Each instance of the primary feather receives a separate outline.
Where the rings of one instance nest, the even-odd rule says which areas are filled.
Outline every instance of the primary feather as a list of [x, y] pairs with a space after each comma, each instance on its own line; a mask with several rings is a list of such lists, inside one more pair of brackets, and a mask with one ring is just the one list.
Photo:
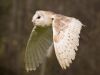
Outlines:
[[34, 27], [30, 35], [27, 45], [25, 55], [25, 66], [27, 71], [36, 70], [36, 69], [39, 65], [39, 64], [43, 63], [43, 62], [45, 58], [47, 53], [47, 49], [51, 46], [52, 42], [52, 31], [51, 27], [45, 27], [47, 28], [43, 27], [44, 28], [40, 27], [37, 27], [35, 30]]

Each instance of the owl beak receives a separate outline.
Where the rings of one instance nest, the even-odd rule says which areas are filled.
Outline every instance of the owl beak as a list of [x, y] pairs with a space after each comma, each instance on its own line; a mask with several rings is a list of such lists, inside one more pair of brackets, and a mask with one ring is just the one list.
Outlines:
[[33, 19], [32, 20], [33, 25], [35, 25], [35, 23]]
[[32, 22], [34, 23], [34, 15], [32, 18]]
[[34, 20], [32, 18], [32, 22], [34, 22]]
[[34, 27], [35, 26], [35, 22], [33, 22]]

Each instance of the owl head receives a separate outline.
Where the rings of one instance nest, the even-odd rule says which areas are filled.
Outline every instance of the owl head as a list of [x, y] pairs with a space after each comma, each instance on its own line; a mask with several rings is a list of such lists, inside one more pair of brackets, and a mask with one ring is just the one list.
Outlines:
[[51, 17], [55, 14], [53, 13], [54, 12], [46, 11], [39, 10], [37, 11], [36, 12], [32, 18], [32, 21], [35, 26], [42, 26], [42, 27], [46, 26], [50, 26], [52, 24], [53, 18]]

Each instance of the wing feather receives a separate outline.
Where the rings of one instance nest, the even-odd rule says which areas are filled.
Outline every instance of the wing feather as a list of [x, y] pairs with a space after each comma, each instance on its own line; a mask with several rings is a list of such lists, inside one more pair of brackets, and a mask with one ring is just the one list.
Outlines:
[[[74, 61], [76, 52], [75, 51], [79, 50], [77, 48], [79, 45], [79, 35], [81, 30], [82, 24], [80, 21], [74, 18], [68, 17], [68, 20], [62, 20], [62, 19], [58, 21], [54, 21], [53, 26], [54, 27], [53, 30], [53, 35], [54, 39], [53, 37], [55, 51], [57, 58], [59, 62], [59, 63], [63, 69], [65, 69], [70, 66], [70, 62], [71, 64], [73, 59]], [[57, 24], [59, 25], [61, 24], [60, 23], [64, 25], [60, 25], [63, 26], [62, 28], [61, 26], [61, 30], [60, 27], [57, 27]], [[59, 31], [56, 29], [59, 28]], [[57, 22], [59, 23], [55, 23], [56, 22]]]
[[39, 65], [39, 64], [43, 63], [44, 58], [46, 57], [47, 51], [50, 46], [52, 43], [52, 28], [50, 27], [37, 27], [34, 31], [34, 27], [29, 38], [26, 49], [25, 56], [25, 66], [27, 71], [35, 70]]

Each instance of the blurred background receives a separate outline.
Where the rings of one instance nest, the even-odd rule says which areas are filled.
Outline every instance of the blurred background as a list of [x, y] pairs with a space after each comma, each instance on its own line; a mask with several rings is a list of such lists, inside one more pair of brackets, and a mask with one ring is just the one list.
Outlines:
[[55, 55], [48, 59], [46, 64], [45, 75], [100, 75], [100, 0], [0, 0], [0, 75], [40, 75], [41, 73], [41, 67], [40, 67], [35, 71], [30, 72], [26, 72], [24, 65], [24, 56], [26, 44], [33, 26], [31, 21], [32, 17], [36, 10], [40, 10], [38, 9], [53, 11], [67, 16], [71, 16], [79, 19], [85, 25], [87, 26], [83, 27], [81, 34], [79, 50], [77, 53], [76, 58], [71, 65], [67, 70], [62, 70], [56, 59]]

